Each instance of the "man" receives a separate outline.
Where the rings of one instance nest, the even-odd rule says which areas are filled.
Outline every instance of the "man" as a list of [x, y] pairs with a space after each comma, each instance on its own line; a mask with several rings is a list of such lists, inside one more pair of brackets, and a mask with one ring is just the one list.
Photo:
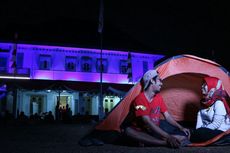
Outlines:
[[[174, 148], [178, 148], [182, 143], [189, 142], [188, 139], [190, 135], [190, 131], [179, 124], [175, 121], [169, 113], [163, 99], [159, 93], [162, 85], [162, 82], [158, 75], [157, 70], [148, 70], [144, 75], [142, 79], [144, 88], [143, 92], [142, 92], [136, 97], [131, 106], [131, 112], [133, 112], [135, 117], [131, 121], [129, 125], [124, 128], [124, 131], [127, 136], [133, 138], [138, 141], [142, 144], [153, 145], [162, 145], [169, 146]], [[166, 121], [164, 122], [160, 122], [160, 117], [162, 113]]]

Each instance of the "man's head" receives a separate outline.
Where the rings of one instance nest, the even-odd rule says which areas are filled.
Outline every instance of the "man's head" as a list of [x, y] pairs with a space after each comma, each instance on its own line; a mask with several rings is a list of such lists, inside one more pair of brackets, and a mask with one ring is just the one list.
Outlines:
[[[151, 85], [149, 84], [153, 84], [153, 83], [159, 86], [163, 85], [162, 84], [160, 79], [156, 70], [150, 70], [146, 72], [143, 76], [143, 80], [144, 90], [145, 90]], [[160, 88], [159, 89], [160, 91]]]

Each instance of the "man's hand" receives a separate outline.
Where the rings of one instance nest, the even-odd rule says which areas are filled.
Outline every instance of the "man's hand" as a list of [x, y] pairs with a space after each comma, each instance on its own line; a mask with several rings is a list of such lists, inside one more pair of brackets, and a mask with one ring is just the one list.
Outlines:
[[180, 130], [184, 132], [189, 139], [190, 139], [191, 134], [189, 129], [185, 128], [181, 128]]
[[173, 148], [179, 148], [180, 144], [180, 141], [174, 137], [170, 135], [166, 138], [166, 140], [168, 145]]

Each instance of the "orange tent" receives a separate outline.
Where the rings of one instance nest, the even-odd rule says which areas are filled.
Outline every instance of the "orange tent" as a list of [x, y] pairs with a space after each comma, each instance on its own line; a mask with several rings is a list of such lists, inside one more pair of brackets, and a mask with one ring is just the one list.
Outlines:
[[[160, 63], [156, 68], [159, 74], [163, 81], [163, 87], [161, 93], [166, 104], [170, 112], [177, 121], [195, 121], [198, 108], [199, 108], [199, 102], [201, 98], [201, 90], [202, 78], [207, 75], [217, 77], [221, 79], [226, 91], [230, 96], [230, 79], [229, 72], [216, 62], [206, 59], [190, 55], [179, 55], [170, 58]], [[142, 87], [140, 82], [137, 82], [120, 102], [108, 115], [105, 119], [100, 122], [96, 127], [96, 130], [111, 131], [116, 131], [120, 132], [120, 125], [124, 120], [128, 113], [129, 108], [131, 103], [135, 98], [141, 91]]]
[[167, 106], [168, 106], [169, 111], [174, 117], [178, 121], [192, 121], [196, 120], [196, 116], [199, 106], [199, 102], [201, 98], [201, 88], [202, 80], [203, 76], [214, 76], [222, 80], [225, 89], [230, 96], [230, 81], [229, 72], [220, 65], [219, 64], [207, 59], [205, 59], [190, 55], [178, 55], [180, 56], [175, 56], [161, 63], [156, 67], [163, 81], [163, 87], [161, 93]]

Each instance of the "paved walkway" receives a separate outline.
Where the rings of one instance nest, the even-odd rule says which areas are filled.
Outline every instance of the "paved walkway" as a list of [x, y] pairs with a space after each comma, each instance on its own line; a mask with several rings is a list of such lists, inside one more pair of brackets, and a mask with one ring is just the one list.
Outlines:
[[176, 153], [174, 152], [183, 153], [225, 153], [230, 152], [230, 146], [207, 147], [195, 148], [188, 147], [177, 149], [172, 149], [165, 147], [136, 147], [120, 146], [116, 145], [106, 144], [102, 146], [97, 146], [83, 147], [78, 144], [78, 141], [93, 128], [94, 124], [86, 124], [88, 123], [80, 124], [72, 124], [55, 123], [51, 124], [40, 124], [14, 125], [0, 126], [0, 153], [135, 153], [169, 153]]

